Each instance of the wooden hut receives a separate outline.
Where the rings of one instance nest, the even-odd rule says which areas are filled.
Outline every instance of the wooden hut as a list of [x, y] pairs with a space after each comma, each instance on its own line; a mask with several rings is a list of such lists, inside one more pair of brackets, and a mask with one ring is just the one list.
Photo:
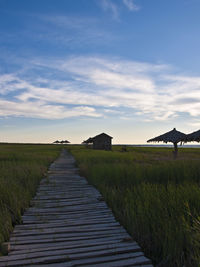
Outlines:
[[91, 144], [93, 144], [93, 149], [106, 150], [111, 150], [112, 146], [111, 142], [113, 137], [110, 136], [104, 133], [101, 133], [101, 134], [94, 136], [96, 137], [91, 137], [81, 143], [88, 145]]
[[175, 159], [177, 157], [178, 149], [177, 144], [186, 138], [186, 134], [183, 133], [178, 131], [174, 128], [173, 130], [168, 132], [164, 134], [148, 140], [147, 142], [162, 142], [166, 143], [170, 142], [174, 144], [174, 155]]
[[92, 138], [93, 144], [93, 149], [107, 150], [111, 150], [112, 146], [112, 138], [114, 138], [104, 133], [102, 133]]

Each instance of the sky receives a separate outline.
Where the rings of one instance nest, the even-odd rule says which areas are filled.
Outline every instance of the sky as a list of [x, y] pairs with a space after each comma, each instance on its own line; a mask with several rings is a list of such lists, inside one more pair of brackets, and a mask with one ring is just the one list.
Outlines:
[[185, 133], [189, 133], [200, 129], [200, 10], [200, 0], [49, 0], [0, 0], [0, 142], [35, 142], [43, 143], [66, 139], [73, 143], [80, 143], [87, 138], [104, 132], [112, 136], [114, 144], [145, 144], [148, 139], [169, 131], [174, 128]]

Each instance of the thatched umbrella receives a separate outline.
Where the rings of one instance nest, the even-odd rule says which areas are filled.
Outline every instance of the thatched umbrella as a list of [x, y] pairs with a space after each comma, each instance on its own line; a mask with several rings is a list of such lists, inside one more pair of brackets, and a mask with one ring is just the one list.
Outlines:
[[83, 141], [82, 144], [86, 144], [84, 145], [88, 148], [90, 143], [91, 145], [93, 143], [93, 139], [94, 138], [90, 137], [88, 139]]
[[177, 146], [178, 142], [183, 141], [181, 140], [185, 139], [186, 135], [183, 133], [178, 131], [174, 128], [173, 130], [166, 133], [157, 137], [153, 138], [148, 140], [147, 142], [162, 142], [166, 143], [170, 142], [174, 144], [174, 157], [176, 158], [178, 152], [178, 148]]
[[57, 140], [52, 143], [56, 144], [59, 144], [60, 142]]
[[65, 145], [66, 144], [71, 143], [67, 140], [64, 140]]
[[89, 144], [93, 143], [93, 138], [89, 137], [89, 138], [81, 143], [85, 144]]
[[63, 140], [59, 142], [62, 144], [64, 144], [71, 143], [67, 140]]
[[197, 141], [195, 142], [200, 142], [200, 130], [199, 130], [197, 131], [196, 131], [187, 135], [186, 135], [185, 139], [184, 139], [181, 141], [188, 142], [192, 142]]

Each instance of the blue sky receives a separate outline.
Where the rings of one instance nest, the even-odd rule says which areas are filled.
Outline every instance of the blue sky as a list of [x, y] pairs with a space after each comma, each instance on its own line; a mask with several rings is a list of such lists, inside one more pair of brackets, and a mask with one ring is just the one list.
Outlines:
[[150, 138], [175, 128], [186, 133], [200, 129], [200, 55], [199, 51], [200, 43], [200, 0], [58, 0], [0, 0], [0, 140], [11, 142], [51, 142], [57, 139], [67, 139], [74, 143], [79, 143], [90, 136], [105, 132], [114, 137], [113, 142], [134, 144], [143, 143]]

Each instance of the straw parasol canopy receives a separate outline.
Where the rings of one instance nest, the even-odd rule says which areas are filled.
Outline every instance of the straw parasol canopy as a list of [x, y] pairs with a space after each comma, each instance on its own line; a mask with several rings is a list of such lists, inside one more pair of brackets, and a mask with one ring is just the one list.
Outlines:
[[63, 140], [59, 142], [62, 144], [64, 144], [71, 143], [67, 140]]
[[56, 144], [59, 144], [61, 142], [57, 140], [52, 143]]
[[186, 138], [186, 134], [182, 133], [183, 132], [178, 131], [174, 128], [173, 130], [161, 135], [154, 138], [150, 139], [147, 141], [148, 143], [151, 142], [162, 142], [166, 143], [170, 142], [174, 144], [174, 155], [176, 158], [178, 150], [177, 145], [177, 143], [185, 139]]
[[68, 140], [64, 140], [60, 141], [57, 140], [52, 143], [54, 144], [65, 144], [70, 143]]
[[93, 143], [93, 138], [89, 137], [89, 138], [81, 143], [85, 144], [89, 144]]
[[188, 142], [192, 142], [197, 141], [195, 142], [200, 142], [200, 130], [199, 130], [197, 131], [196, 131], [187, 135], [186, 135], [185, 139], [184, 139], [181, 141]]

